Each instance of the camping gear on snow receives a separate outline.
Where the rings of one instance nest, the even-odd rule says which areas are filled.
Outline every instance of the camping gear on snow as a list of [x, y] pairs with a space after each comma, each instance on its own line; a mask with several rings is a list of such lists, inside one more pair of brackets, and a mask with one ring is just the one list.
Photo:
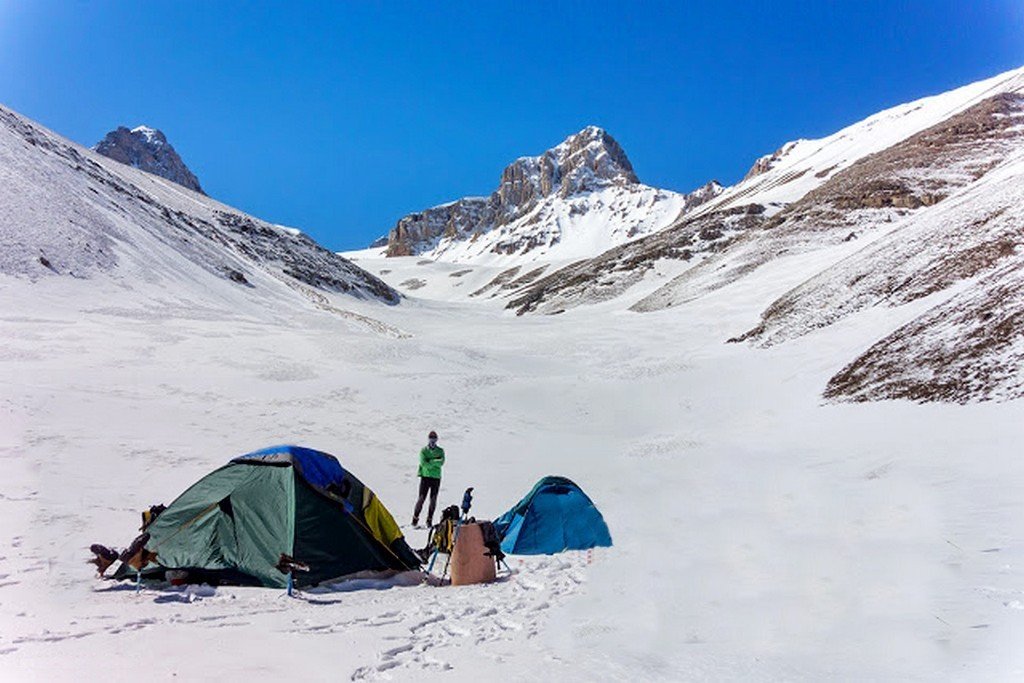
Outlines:
[[479, 522], [483, 536], [483, 542], [487, 549], [489, 555], [493, 557], [496, 564], [508, 566], [504, 562], [505, 554], [501, 548], [501, 539], [496, 530], [493, 523], [488, 520]]
[[100, 544], [92, 544], [89, 549], [95, 556], [87, 562], [96, 565], [100, 577], [104, 576], [106, 570], [116, 561], [120, 560], [125, 565], [138, 571], [152, 559], [144, 548], [145, 543], [149, 540], [149, 534], [144, 532], [166, 508], [163, 504], [158, 504], [141, 513], [142, 524], [139, 528], [143, 533], [136, 537], [126, 549], [120, 552]]
[[458, 535], [450, 559], [451, 585], [456, 586], [490, 582], [496, 579], [496, 565], [495, 558], [488, 552], [480, 522], [464, 522], [459, 526]]
[[461, 510], [461, 516], [457, 519], [452, 540], [452, 550], [449, 554], [441, 577], [447, 576], [454, 549], [454, 547], [457, 543], [461, 525], [468, 521], [467, 516], [472, 504], [472, 495], [473, 487], [470, 487], [465, 490], [462, 501]]
[[90, 549], [94, 556], [87, 563], [94, 564], [97, 568], [98, 574], [102, 577], [107, 569], [116, 561], [119, 559], [119, 553], [115, 550], [100, 544], [91, 544]]
[[148, 510], [141, 512], [142, 524], [139, 529], [141, 531], [145, 531], [166, 508], [163, 504], [152, 505]]
[[587, 549], [600, 546], [611, 546], [612, 542], [608, 528], [601, 514], [587, 495], [571, 480], [558, 476], [549, 476], [540, 480], [526, 496], [514, 507], [494, 521], [495, 530], [502, 539], [501, 550], [508, 554], [551, 554], [574, 549]]
[[422, 557], [430, 559], [427, 571], [431, 573], [438, 554], [444, 553], [447, 557], [441, 576], [442, 581], [451, 568], [451, 585], [464, 585], [492, 581], [496, 578], [497, 566], [505, 558], [500, 548], [500, 541], [490, 521], [481, 521], [468, 517], [472, 504], [473, 487], [465, 489], [461, 507], [453, 505], [443, 509], [440, 523], [432, 529], [429, 545], [420, 552]]
[[426, 546], [417, 552], [425, 563], [429, 561], [428, 572], [432, 570], [434, 561], [439, 553], [450, 555], [454, 544], [456, 527], [459, 519], [459, 508], [453, 505], [442, 510], [441, 519], [438, 524], [431, 528]]
[[[160, 577], [169, 569], [188, 571], [190, 580], [275, 587], [306, 586], [366, 570], [403, 570], [419, 568], [420, 560], [406, 542], [392, 516], [372, 491], [329, 454], [297, 446], [279, 446], [240, 456], [205, 477], [181, 494], [148, 527], [143, 550], [150, 555], [141, 570], [142, 577]], [[123, 562], [113, 578], [130, 578], [129, 566]]]

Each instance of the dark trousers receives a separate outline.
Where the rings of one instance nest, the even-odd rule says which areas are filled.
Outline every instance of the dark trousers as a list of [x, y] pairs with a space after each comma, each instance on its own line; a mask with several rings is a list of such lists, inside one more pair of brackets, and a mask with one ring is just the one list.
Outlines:
[[427, 517], [428, 524], [432, 523], [433, 517], [435, 512], [440, 483], [440, 478], [424, 477], [420, 477], [420, 481], [418, 498], [415, 506], [413, 518], [415, 524], [418, 522], [423, 505], [428, 492], [430, 493], [430, 502]]

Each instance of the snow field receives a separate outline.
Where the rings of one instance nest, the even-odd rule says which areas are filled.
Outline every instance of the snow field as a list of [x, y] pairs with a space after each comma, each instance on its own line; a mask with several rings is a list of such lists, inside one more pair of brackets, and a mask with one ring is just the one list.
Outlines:
[[[135, 679], [141, 667], [157, 678], [278, 676], [402, 680], [531, 677], [548, 680], [796, 679], [1010, 679], [1020, 674], [1024, 589], [1015, 538], [1021, 536], [1020, 402], [997, 405], [821, 405], [819, 388], [844, 358], [873, 339], [872, 325], [841, 324], [768, 351], [721, 342], [756, 319], [765, 304], [797, 283], [814, 264], [781, 258], [752, 277], [681, 309], [648, 314], [572, 311], [562, 316], [517, 318], [483, 305], [412, 300], [394, 309], [360, 303], [353, 310], [408, 332], [401, 340], [312, 308], [292, 308], [268, 320], [253, 310], [169, 308], [135, 291], [105, 291], [98, 280], [86, 284], [105, 298], [99, 310], [77, 280], [5, 281], [0, 343], [0, 451], [5, 473], [0, 509], [0, 650], [4, 676], [17, 680], [77, 678], [82, 660], [101, 652], [109, 680]], [[273, 443], [296, 442], [334, 453], [376, 492], [402, 523], [411, 512], [415, 491], [415, 453], [432, 427], [450, 454], [439, 504], [457, 503], [465, 486], [476, 486], [474, 514], [490, 518], [510, 507], [545, 473], [571, 476], [597, 501], [617, 545], [600, 553], [512, 559], [515, 577], [487, 587], [440, 588], [399, 579], [316, 591], [291, 601], [281, 591], [235, 588], [145, 591], [94, 581], [84, 560], [89, 542], [126, 544], [138, 525], [138, 510], [170, 499], [234, 455]], [[446, 267], [414, 266], [428, 283], [450, 276]]]

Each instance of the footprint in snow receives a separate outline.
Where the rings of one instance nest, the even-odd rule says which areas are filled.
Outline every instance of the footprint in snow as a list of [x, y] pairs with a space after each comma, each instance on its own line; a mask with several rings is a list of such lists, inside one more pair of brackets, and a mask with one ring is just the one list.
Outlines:
[[429, 625], [442, 621], [446, 618], [443, 614], [439, 614], [429, 618], [410, 627], [409, 626], [409, 630], [414, 633]]

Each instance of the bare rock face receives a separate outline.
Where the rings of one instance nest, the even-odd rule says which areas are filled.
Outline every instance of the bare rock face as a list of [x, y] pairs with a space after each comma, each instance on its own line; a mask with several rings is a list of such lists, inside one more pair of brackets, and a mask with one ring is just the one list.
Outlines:
[[604, 130], [594, 126], [589, 126], [538, 157], [522, 157], [504, 169], [500, 186], [493, 196], [497, 199], [499, 214], [503, 219], [514, 216], [538, 199], [555, 194], [563, 198], [599, 189], [608, 185], [629, 185], [640, 183], [628, 159], [619, 144]]
[[538, 156], [519, 158], [503, 170], [499, 186], [489, 197], [470, 197], [412, 214], [401, 219], [388, 235], [387, 256], [419, 254], [429, 250], [443, 237], [470, 238], [522, 218], [550, 196], [566, 199], [614, 186], [628, 188], [640, 184], [629, 160], [619, 144], [604, 130], [595, 126], [589, 126]]
[[411, 214], [401, 219], [390, 232], [386, 240], [379, 240], [374, 246], [384, 242], [388, 247], [387, 256], [407, 256], [424, 252], [433, 246], [442, 236], [471, 235], [476, 231], [484, 229], [492, 223], [495, 214], [488, 198], [465, 198], [454, 202]]
[[796, 142], [794, 141], [786, 144], [771, 154], [762, 156], [756, 160], [742, 180], [746, 180], [763, 174], [772, 169], [780, 159], [781, 159], [795, 146]]
[[204, 194], [198, 179], [187, 167], [161, 131], [144, 126], [140, 126], [130, 130], [122, 126], [107, 134], [93, 149], [103, 155], [120, 162], [167, 179], [189, 189]]

